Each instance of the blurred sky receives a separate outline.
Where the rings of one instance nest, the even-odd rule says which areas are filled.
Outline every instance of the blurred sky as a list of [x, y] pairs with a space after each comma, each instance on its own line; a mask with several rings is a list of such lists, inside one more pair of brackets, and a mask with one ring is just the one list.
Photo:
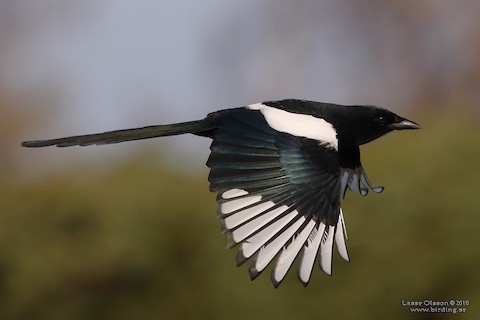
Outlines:
[[[212, 111], [271, 99], [300, 98], [347, 104], [373, 104], [383, 106], [408, 116], [421, 106], [440, 108], [463, 106], [477, 107], [480, 100], [480, 2], [472, 0], [389, 1], [371, 0], [360, 1], [346, 0], [305, 1], [299, 2], [288, 0], [243, 1], [213, 0], [196, 1], [110, 0], [62, 1], [58, 0], [26, 1], [0, 0], [0, 84], [4, 113], [11, 112], [21, 119], [16, 138], [24, 139], [53, 137], [197, 119]], [[42, 161], [35, 166], [59, 165], [75, 158], [101, 154], [111, 157], [131, 152], [133, 144], [80, 151], [54, 151], [36, 151]], [[202, 158], [201, 165], [208, 155], [208, 141], [193, 137], [168, 139], [168, 150], [176, 150], [180, 158]], [[140, 146], [160, 146], [157, 142], [135, 142]], [[1, 142], [10, 150], [20, 142]], [[27, 153], [15, 149], [12, 153], [25, 157]]]

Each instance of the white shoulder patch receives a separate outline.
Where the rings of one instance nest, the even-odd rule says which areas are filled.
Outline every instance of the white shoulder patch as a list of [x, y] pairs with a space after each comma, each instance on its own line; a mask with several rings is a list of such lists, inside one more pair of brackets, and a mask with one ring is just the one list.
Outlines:
[[324, 144], [331, 148], [338, 150], [338, 144], [337, 133], [332, 124], [320, 118], [315, 117], [311, 115], [293, 113], [265, 105], [261, 103], [249, 105], [245, 108], [252, 110], [259, 110], [263, 115], [268, 124], [275, 130], [296, 136], [305, 137], [311, 139], [318, 140], [320, 144]]

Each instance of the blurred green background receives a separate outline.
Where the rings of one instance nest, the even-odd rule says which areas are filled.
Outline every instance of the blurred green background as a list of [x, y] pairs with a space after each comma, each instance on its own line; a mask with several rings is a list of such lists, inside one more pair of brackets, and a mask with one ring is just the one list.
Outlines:
[[[471, 1], [305, 1], [300, 4], [289, 1], [242, 2], [209, 0], [205, 2], [103, 1], [66, 2], [53, 0], [44, 2], [0, 1], [0, 192], [0, 319], [439, 319], [474, 319], [480, 317], [480, 225], [479, 204], [480, 159], [479, 100], [480, 76], [479, 3]], [[235, 267], [236, 249], [228, 250], [216, 216], [215, 195], [209, 192], [206, 168], [209, 140], [191, 136], [99, 147], [33, 150], [20, 148], [19, 141], [195, 119], [217, 109], [284, 97], [302, 98], [348, 104], [369, 103], [384, 106], [423, 125], [421, 131], [393, 133], [361, 148], [363, 165], [373, 183], [386, 186], [384, 193], [360, 196], [349, 192], [343, 206], [347, 226], [350, 263], [335, 255], [333, 277], [326, 276], [316, 265], [309, 287], [303, 288], [292, 271], [277, 290], [271, 286], [268, 270], [252, 283], [248, 278], [247, 265]], [[469, 300], [465, 314], [411, 312], [401, 301], [447, 300]]]
[[[423, 127], [421, 131], [392, 134], [363, 148], [365, 166], [373, 180], [387, 187], [382, 194], [364, 197], [349, 193], [344, 205], [351, 262], [347, 263], [335, 256], [333, 277], [328, 277], [316, 267], [309, 287], [303, 288], [292, 272], [278, 290], [272, 288], [267, 271], [253, 283], [248, 280], [246, 265], [236, 269], [234, 262], [235, 250], [227, 251], [215, 214], [215, 196], [208, 191], [207, 169], [187, 174], [162, 162], [162, 158], [146, 151], [106, 170], [78, 164], [73, 168], [56, 171], [37, 180], [10, 178], [2, 179], [0, 186], [1, 221], [0, 262], [0, 313], [4, 319], [130, 319], [134, 317], [149, 319], [254, 319], [277, 318], [370, 319], [374, 318], [411, 319], [445, 318], [470, 319], [479, 314], [478, 300], [480, 296], [478, 268], [480, 263], [478, 197], [480, 150], [471, 147], [479, 142], [480, 134], [474, 121], [462, 115], [441, 113], [433, 117], [417, 116]], [[468, 299], [467, 315], [412, 314], [400, 302], [401, 301]], [[453, 116], [459, 121], [445, 126]], [[53, 153], [67, 151], [52, 149]]]

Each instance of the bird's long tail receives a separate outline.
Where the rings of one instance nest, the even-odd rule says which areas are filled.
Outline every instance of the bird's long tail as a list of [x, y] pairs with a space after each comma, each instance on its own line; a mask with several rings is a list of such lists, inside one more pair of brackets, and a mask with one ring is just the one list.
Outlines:
[[201, 120], [165, 125], [157, 125], [138, 128], [112, 131], [101, 133], [66, 137], [62, 138], [43, 140], [25, 141], [20, 144], [25, 147], [42, 147], [55, 145], [59, 147], [98, 145], [117, 143], [127, 141], [153, 138], [157, 137], [177, 135], [189, 133], [203, 135], [210, 130], [214, 129], [211, 119], [208, 117], [202, 120]]

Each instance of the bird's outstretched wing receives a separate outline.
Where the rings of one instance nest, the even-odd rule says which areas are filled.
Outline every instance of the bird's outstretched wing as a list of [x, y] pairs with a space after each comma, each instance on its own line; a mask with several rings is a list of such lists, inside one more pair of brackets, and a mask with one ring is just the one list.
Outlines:
[[238, 266], [253, 256], [249, 271], [251, 279], [255, 278], [266, 268], [269, 263], [275, 260], [271, 276], [272, 283], [276, 287], [280, 284], [297, 256], [299, 256], [298, 277], [303, 284], [307, 286], [318, 252], [320, 266], [327, 274], [331, 274], [331, 268], [334, 240], [341, 256], [348, 261], [348, 256], [345, 241], [346, 236], [340, 202], [342, 195], [342, 170], [339, 163], [337, 151], [324, 145], [319, 141], [276, 131], [269, 126], [260, 111], [243, 109], [230, 109], [217, 118], [217, 126], [211, 146], [211, 154], [207, 163], [211, 169], [209, 177], [211, 191], [217, 192], [218, 212], [224, 231], [228, 234], [229, 240], [228, 246], [241, 245], [236, 259]]

